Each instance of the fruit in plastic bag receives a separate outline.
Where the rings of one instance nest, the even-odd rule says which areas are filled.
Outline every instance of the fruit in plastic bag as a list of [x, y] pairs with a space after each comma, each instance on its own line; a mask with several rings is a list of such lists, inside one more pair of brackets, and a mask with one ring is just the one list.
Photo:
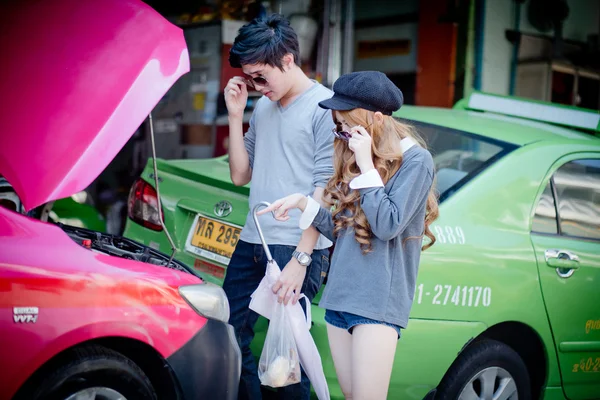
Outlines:
[[258, 374], [262, 385], [273, 387], [273, 388], [282, 387], [300, 382], [301, 376], [298, 352], [288, 316], [283, 303], [277, 303], [270, 322], [263, 348], [259, 362]]

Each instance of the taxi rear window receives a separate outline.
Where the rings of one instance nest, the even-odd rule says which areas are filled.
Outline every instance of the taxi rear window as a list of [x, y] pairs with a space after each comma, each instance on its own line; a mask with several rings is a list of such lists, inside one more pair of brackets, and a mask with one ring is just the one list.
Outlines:
[[433, 157], [437, 174], [437, 189], [440, 195], [439, 202], [443, 201], [465, 184], [502, 157], [518, 146], [466, 132], [437, 125], [410, 120], [399, 120], [403, 123], [407, 123], [415, 127], [420, 136], [424, 139]]

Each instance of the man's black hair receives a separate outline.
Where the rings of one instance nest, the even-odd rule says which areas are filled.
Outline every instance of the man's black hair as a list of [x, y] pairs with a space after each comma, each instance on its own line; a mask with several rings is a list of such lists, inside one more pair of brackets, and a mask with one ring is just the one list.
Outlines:
[[244, 65], [265, 64], [278, 68], [283, 71], [282, 59], [286, 54], [291, 53], [294, 57], [294, 62], [300, 66], [299, 51], [299, 45], [297, 35], [286, 18], [279, 14], [271, 14], [273, 15], [255, 19], [241, 28], [240, 29], [229, 54], [229, 62], [232, 67], [236, 68], [240, 68]]

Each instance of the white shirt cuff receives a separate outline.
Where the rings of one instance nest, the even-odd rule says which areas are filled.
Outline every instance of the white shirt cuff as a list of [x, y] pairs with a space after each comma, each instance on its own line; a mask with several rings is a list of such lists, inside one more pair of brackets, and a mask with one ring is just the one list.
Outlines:
[[365, 173], [360, 175], [356, 177], [351, 181], [349, 185], [351, 189], [357, 189], [375, 187], [384, 187], [383, 182], [377, 170], [373, 169]]
[[299, 225], [300, 229], [304, 230], [310, 227], [313, 221], [318, 213], [320, 209], [320, 204], [310, 196], [307, 196], [307, 204], [305, 209], [301, 216], [299, 221]]

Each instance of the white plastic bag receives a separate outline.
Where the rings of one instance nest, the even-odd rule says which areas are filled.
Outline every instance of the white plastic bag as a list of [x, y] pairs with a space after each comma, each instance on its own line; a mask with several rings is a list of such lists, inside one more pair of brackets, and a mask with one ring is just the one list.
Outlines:
[[[311, 323], [311, 306], [306, 297], [301, 293], [300, 301], [305, 300], [307, 313], [305, 314], [300, 302], [293, 304], [288, 304], [284, 309], [293, 333], [301, 366], [310, 380], [311, 384], [315, 391], [319, 400], [329, 400], [330, 396], [326, 378], [324, 374], [323, 367], [320, 355], [313, 338], [310, 333]], [[267, 262], [266, 272], [258, 287], [251, 296], [250, 309], [270, 320], [274, 317], [274, 310], [278, 308], [278, 296], [272, 292], [272, 287], [281, 275], [281, 271], [276, 262], [273, 260]]]
[[298, 352], [294, 336], [290, 322], [283, 303], [277, 303], [274, 307], [261, 356], [259, 361], [258, 374], [262, 385], [269, 386], [274, 388], [287, 386], [292, 384], [299, 383], [301, 379], [301, 372]]

